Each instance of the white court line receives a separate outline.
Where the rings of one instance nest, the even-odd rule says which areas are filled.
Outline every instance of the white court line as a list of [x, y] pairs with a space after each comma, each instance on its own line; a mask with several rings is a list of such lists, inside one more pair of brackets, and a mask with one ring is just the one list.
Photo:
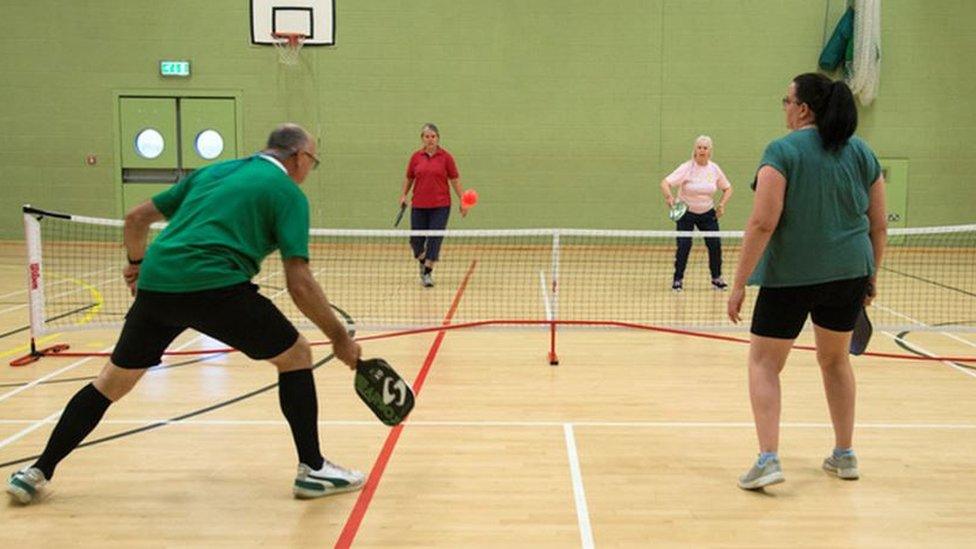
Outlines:
[[[726, 429], [754, 428], [754, 422], [694, 422], [636, 421], [632, 422], [586, 421], [575, 421], [571, 424], [577, 427], [611, 428], [666, 429], [711, 428]], [[286, 420], [215, 420], [199, 419], [171, 420], [163, 418], [145, 418], [143, 419], [105, 419], [99, 424], [128, 425], [142, 425], [156, 423], [172, 425], [201, 426], [268, 426], [287, 425]], [[550, 421], [412, 421], [406, 425], [418, 427], [471, 427], [490, 428], [494, 427], [509, 428], [548, 428], [565, 426], [566, 422]], [[976, 423], [856, 423], [855, 427], [859, 429], [892, 430], [976, 430]], [[361, 426], [385, 428], [375, 420], [319, 420], [318, 425], [339, 427], [350, 426]], [[790, 428], [831, 429], [833, 424], [822, 422], [784, 422], [780, 426]], [[32, 424], [38, 422], [54, 422], [47, 419], [0, 419], [0, 425]]]
[[[892, 339], [910, 347], [922, 354], [931, 357], [936, 357], [937, 355], [916, 344], [899, 337], [895, 334], [885, 331], [884, 334]], [[885, 311], [908, 320], [914, 323], [926, 326], [928, 325], [908, 316], [881, 305], [875, 305]], [[949, 361], [939, 361], [950, 367], [971, 377], [976, 378], [976, 373], [967, 368], [961, 367]], [[951, 338], [947, 332], [937, 332]], [[954, 338], [964, 342], [969, 343], [965, 340]]]
[[[5, 439], [0, 442], [0, 448], [21, 438], [48, 423], [52, 423], [63, 414], [64, 407], [62, 409], [41, 420], [37, 420], [26, 428]], [[97, 357], [87, 357], [68, 366], [31, 382], [4, 395], [0, 396], [1, 401], [38, 384], [57, 375]], [[186, 343], [177, 347], [177, 350], [181, 350], [189, 346], [202, 338], [199, 334]], [[112, 349], [114, 345], [104, 349], [99, 352], [106, 352]]]
[[[938, 356], [915, 343], [909, 342], [895, 335], [888, 332], [882, 332], [887, 336], [913, 349], [923, 355], [930, 357], [934, 357]], [[941, 363], [951, 367], [952, 368], [969, 376], [976, 378], [976, 373], [967, 368], [961, 367], [954, 363], [943, 360]]]
[[0, 299], [4, 299], [21, 293], [25, 293], [28, 291], [25, 289], [20, 289], [22, 290], [17, 290], [0, 295]]
[[59, 411], [52, 414], [45, 419], [37, 422], [30, 426], [1, 441], [0, 442], [0, 449], [11, 443], [16, 441], [44, 425], [48, 423], [52, 423], [59, 418], [62, 412]]
[[[61, 374], [91, 360], [96, 357], [87, 357], [46, 375], [36, 379], [26, 384], [0, 396], [0, 402], [35, 386], [45, 381]], [[113, 345], [101, 350], [100, 352], [108, 352], [115, 346]]]
[[[84, 363], [97, 357], [92, 356], [84, 358], [65, 367], [34, 380], [23, 386], [19, 387], [14, 390], [0, 396], [0, 402], [16, 394], [26, 390]], [[176, 350], [182, 350], [200, 340], [202, 336], [198, 335], [186, 343], [177, 347]], [[114, 348], [114, 344], [99, 351], [101, 353], [110, 351]]]
[[[922, 323], [911, 317], [898, 312], [882, 305], [876, 304], [879, 308], [889, 313], [903, 318], [917, 324], [921, 324], [923, 326], [930, 327], [929, 325]], [[945, 336], [962, 343], [976, 348], [976, 343], [958, 336], [952, 333], [943, 331], [938, 333]]]
[[581, 539], [581, 547], [591, 549], [595, 546], [590, 522], [576, 445], [572, 424], [566, 422], [563, 426], [573, 486], [573, 490]]
[[544, 273], [541, 269], [539, 272], [542, 296], [544, 307], [546, 320], [552, 320], [552, 311], [547, 291], [547, 287]]

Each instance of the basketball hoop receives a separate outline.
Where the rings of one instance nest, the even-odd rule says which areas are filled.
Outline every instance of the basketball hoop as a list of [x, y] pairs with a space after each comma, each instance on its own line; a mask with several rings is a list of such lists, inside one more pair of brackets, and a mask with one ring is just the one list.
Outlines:
[[275, 40], [274, 45], [279, 55], [279, 61], [281, 64], [293, 66], [298, 64], [300, 51], [307, 36], [300, 33], [273, 33]]

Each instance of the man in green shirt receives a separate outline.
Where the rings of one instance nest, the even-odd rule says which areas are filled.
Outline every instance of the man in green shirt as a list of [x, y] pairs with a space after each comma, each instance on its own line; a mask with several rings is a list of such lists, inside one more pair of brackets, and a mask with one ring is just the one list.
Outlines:
[[[317, 402], [310, 344], [251, 281], [265, 257], [278, 248], [282, 258], [289, 293], [299, 309], [331, 339], [335, 356], [354, 370], [361, 351], [332, 311], [327, 299], [308, 267], [309, 205], [298, 186], [318, 164], [315, 140], [301, 127], [287, 123], [271, 132], [266, 149], [250, 157], [216, 164], [197, 171], [127, 214], [123, 234], [129, 262], [123, 275], [135, 297], [110, 360], [94, 382], [84, 387], [69, 401], [40, 458], [33, 465], [13, 474], [8, 483], [8, 492], [22, 503], [30, 503], [53, 475], [56, 466], [96, 427], [108, 407], [130, 391], [149, 367], [158, 364], [166, 347], [188, 327], [238, 348], [252, 359], [269, 360], [279, 371], [279, 403], [292, 432], [300, 462], [292, 493], [301, 499], [360, 489], [366, 477], [360, 472], [347, 470], [322, 458], [317, 433]], [[166, 219], [170, 222], [147, 250], [147, 240], [150, 224]]]

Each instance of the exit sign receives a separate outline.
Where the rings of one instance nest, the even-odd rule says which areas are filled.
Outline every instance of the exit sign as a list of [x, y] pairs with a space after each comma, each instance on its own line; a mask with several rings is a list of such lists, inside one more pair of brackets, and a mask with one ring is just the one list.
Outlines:
[[160, 73], [163, 77], [168, 76], [186, 77], [190, 76], [190, 61], [160, 61]]

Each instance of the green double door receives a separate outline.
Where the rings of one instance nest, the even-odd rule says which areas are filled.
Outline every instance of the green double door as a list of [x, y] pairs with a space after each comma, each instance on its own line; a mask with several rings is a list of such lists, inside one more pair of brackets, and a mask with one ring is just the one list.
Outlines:
[[236, 100], [231, 97], [144, 97], [124, 96], [119, 98], [120, 146], [122, 197], [122, 212], [164, 190], [193, 170], [210, 164], [238, 157], [236, 117]]

